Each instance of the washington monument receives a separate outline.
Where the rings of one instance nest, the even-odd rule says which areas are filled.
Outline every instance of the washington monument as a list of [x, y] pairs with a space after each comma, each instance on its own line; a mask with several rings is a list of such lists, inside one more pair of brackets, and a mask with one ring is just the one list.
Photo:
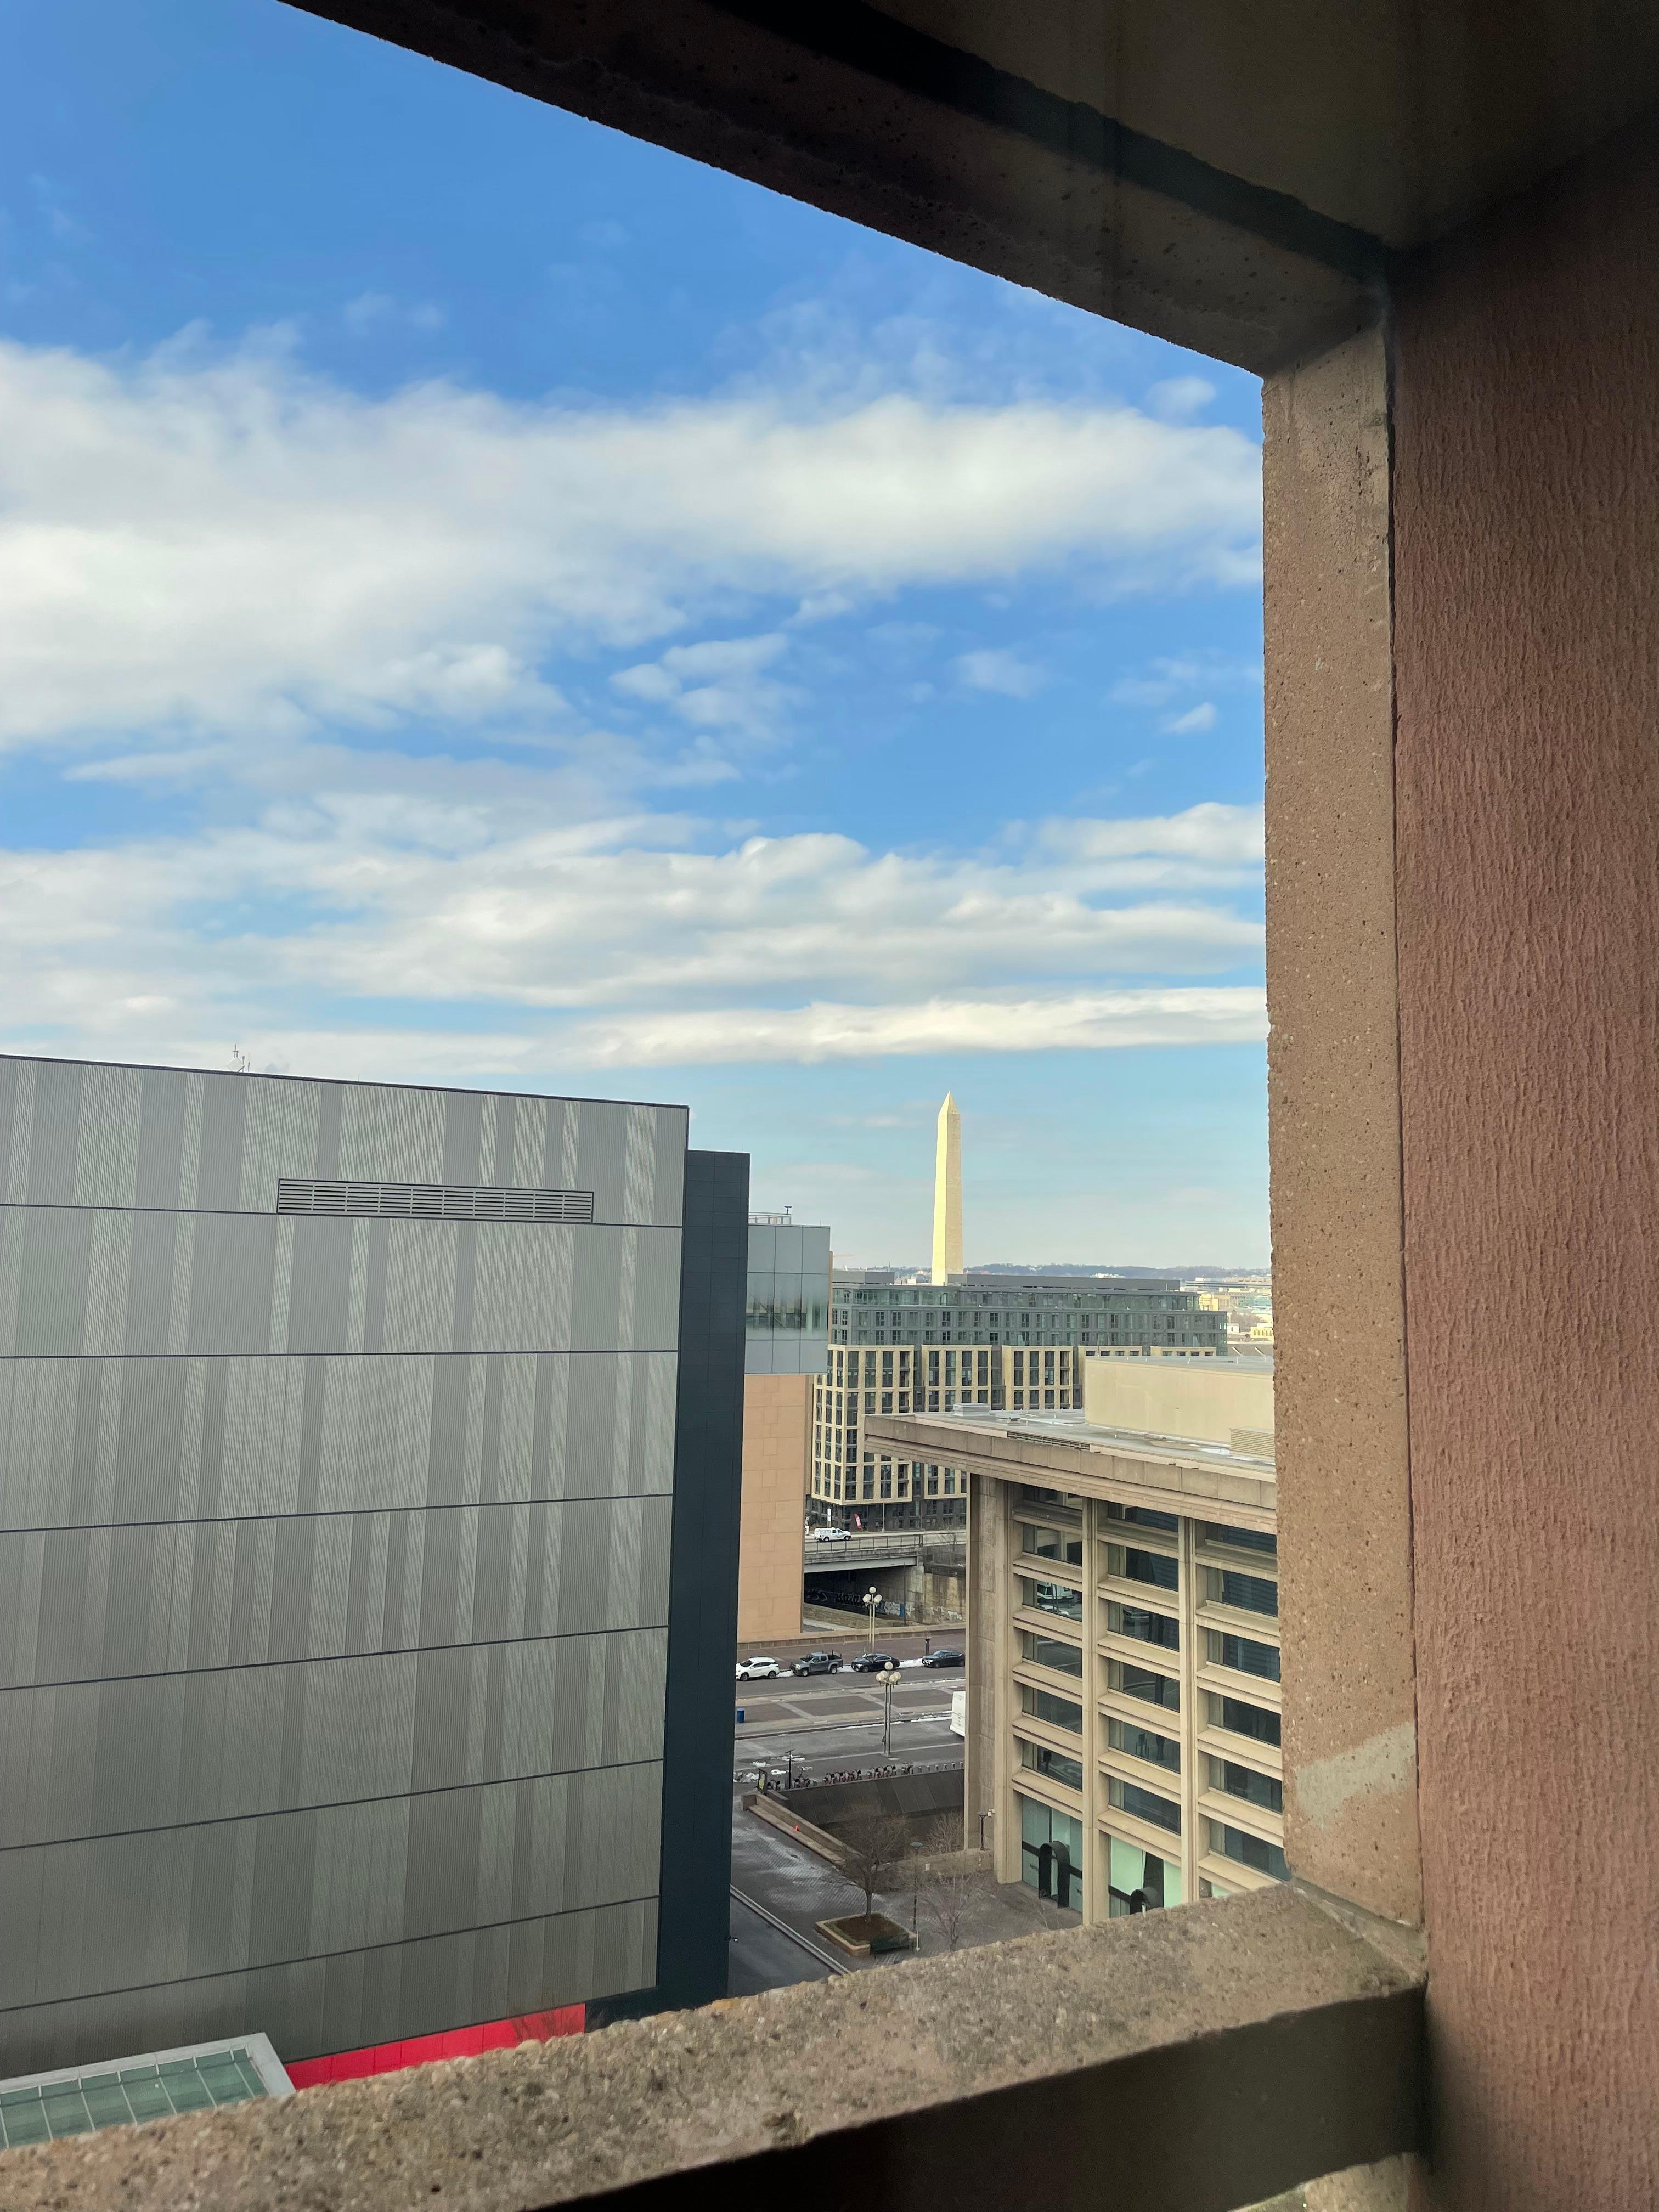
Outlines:
[[952, 1095], [948, 1093], [938, 1115], [932, 1266], [932, 1281], [940, 1285], [958, 1279], [963, 1271], [961, 1182], [961, 1119]]

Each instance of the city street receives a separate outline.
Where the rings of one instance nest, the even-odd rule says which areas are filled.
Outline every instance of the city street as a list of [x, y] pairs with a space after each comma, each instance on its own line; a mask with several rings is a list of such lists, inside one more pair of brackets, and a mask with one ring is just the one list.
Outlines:
[[[782, 1762], [787, 1753], [816, 1775], [852, 1765], [883, 1763], [884, 1693], [869, 1675], [839, 1674], [737, 1684], [736, 1706], [745, 1717], [735, 1730], [737, 1774], [748, 1774], [760, 1763]], [[892, 1693], [893, 1761], [960, 1761], [963, 1741], [950, 1732], [951, 1691], [963, 1684], [962, 1670], [908, 1669]]]

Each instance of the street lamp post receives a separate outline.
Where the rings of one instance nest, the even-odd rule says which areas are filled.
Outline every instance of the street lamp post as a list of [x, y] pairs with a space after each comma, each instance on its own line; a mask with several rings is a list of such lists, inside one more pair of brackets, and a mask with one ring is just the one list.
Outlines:
[[897, 1668], [890, 1662], [878, 1673], [877, 1679], [884, 1688], [884, 1752], [885, 1756], [891, 1758], [891, 1698], [893, 1688], [901, 1679]]
[[878, 1588], [872, 1585], [865, 1593], [863, 1602], [867, 1613], [867, 1639], [866, 1649], [873, 1650], [876, 1609], [880, 1601], [880, 1593]]

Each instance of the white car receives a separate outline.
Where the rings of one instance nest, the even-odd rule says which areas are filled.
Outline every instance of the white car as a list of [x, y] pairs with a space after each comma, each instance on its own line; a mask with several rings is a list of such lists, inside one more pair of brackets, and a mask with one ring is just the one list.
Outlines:
[[850, 1532], [839, 1527], [828, 1526], [814, 1528], [809, 1532], [813, 1541], [836, 1543], [851, 1541]]
[[778, 1678], [781, 1671], [776, 1661], [770, 1656], [755, 1656], [745, 1660], [739, 1660], [736, 1665], [736, 1678], [738, 1681]]

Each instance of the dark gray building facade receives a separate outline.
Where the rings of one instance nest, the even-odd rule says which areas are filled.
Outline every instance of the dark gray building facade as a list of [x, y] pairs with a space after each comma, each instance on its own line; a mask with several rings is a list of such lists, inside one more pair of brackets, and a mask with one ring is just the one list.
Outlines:
[[696, 2002], [724, 1990], [748, 1161], [687, 1152], [684, 1108], [0, 1057], [0, 2075], [261, 2030], [287, 2060], [635, 1991]]

